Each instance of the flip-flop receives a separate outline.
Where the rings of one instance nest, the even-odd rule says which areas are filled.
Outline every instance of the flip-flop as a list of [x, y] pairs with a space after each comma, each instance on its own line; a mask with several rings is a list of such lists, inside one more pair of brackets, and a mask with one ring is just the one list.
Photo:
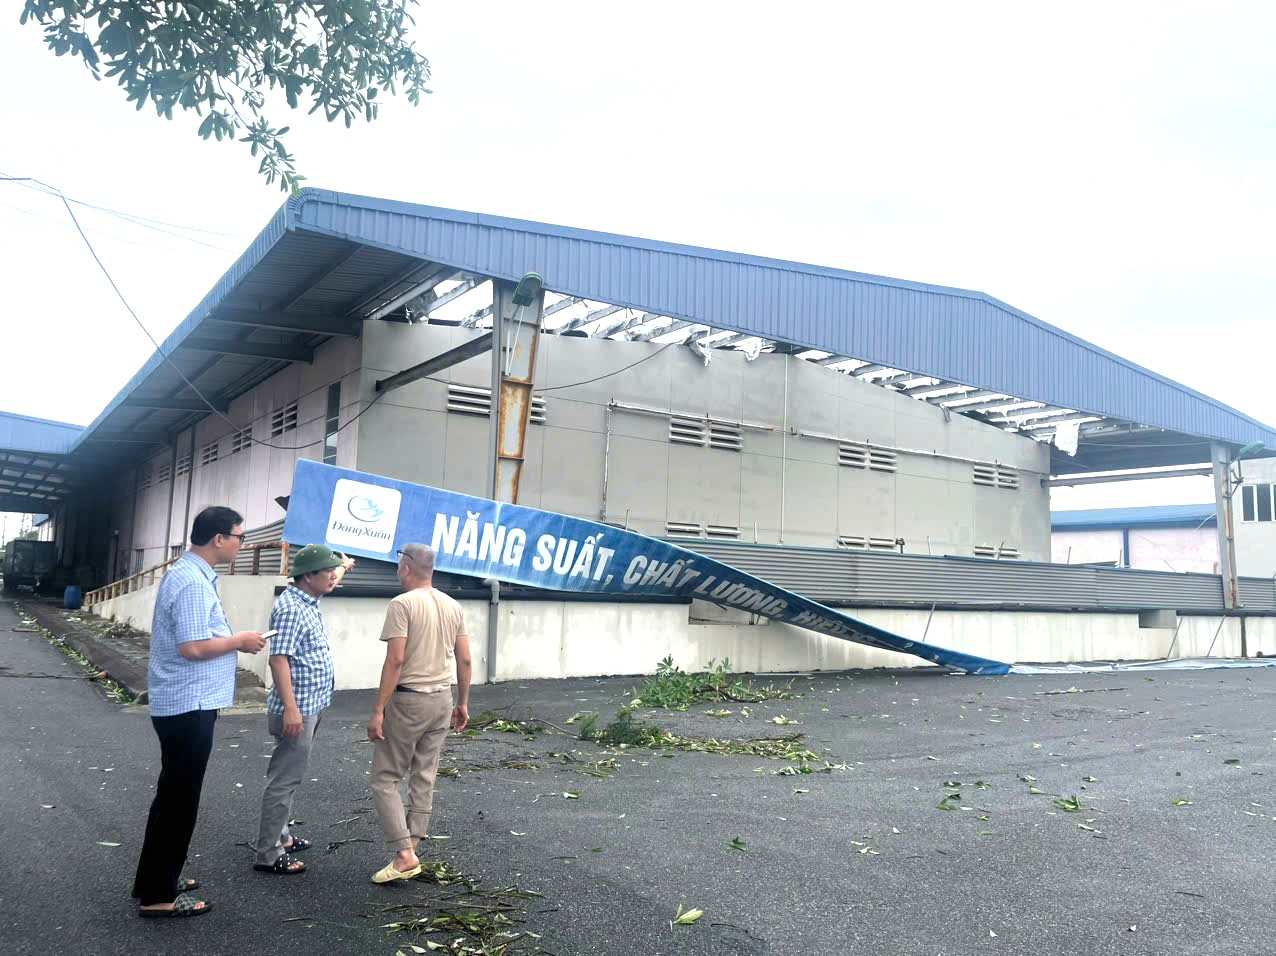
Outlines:
[[212, 909], [212, 902], [196, 900], [186, 894], [179, 894], [174, 901], [174, 907], [170, 909], [138, 909], [138, 915], [143, 918], [182, 918], [198, 916], [208, 912]]
[[254, 863], [253, 870], [279, 875], [298, 875], [305, 872], [306, 866], [302, 861], [294, 860], [288, 853], [284, 853], [271, 864]]
[[419, 863], [414, 867], [406, 871], [402, 871], [396, 868], [392, 861], [372, 876], [371, 881], [375, 884], [385, 884], [397, 881], [413, 879], [422, 872], [422, 867]]

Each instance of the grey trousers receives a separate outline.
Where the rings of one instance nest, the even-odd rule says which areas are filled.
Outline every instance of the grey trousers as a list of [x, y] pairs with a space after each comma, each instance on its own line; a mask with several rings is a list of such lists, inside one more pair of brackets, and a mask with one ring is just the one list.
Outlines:
[[284, 853], [283, 843], [290, 839], [289, 822], [294, 794], [305, 774], [314, 737], [322, 716], [321, 712], [314, 715], [303, 715], [303, 728], [301, 734], [294, 738], [283, 736], [283, 715], [269, 714], [268, 719], [269, 732], [276, 738], [276, 745], [267, 770], [267, 782], [263, 796], [259, 832], [256, 844], [256, 863], [271, 865]]

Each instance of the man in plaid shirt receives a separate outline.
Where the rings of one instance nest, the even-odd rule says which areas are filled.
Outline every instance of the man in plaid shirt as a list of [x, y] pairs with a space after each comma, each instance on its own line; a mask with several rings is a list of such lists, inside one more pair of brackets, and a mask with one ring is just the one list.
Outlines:
[[305, 864], [290, 855], [310, 847], [311, 842], [290, 832], [288, 824], [294, 795], [305, 773], [313, 740], [323, 712], [331, 704], [334, 674], [326, 628], [318, 606], [321, 597], [331, 592], [354, 562], [323, 545], [308, 545], [296, 553], [293, 564], [293, 583], [276, 598], [271, 617], [270, 667], [274, 685], [267, 698], [268, 728], [277, 741], [267, 772], [267, 783], [263, 796], [254, 870], [288, 876], [304, 872]]

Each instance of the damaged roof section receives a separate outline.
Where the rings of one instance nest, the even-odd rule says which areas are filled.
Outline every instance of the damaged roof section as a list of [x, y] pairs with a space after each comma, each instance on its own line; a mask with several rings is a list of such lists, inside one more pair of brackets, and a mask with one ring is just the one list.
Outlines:
[[1049, 445], [1054, 474], [1165, 466], [1206, 461], [1213, 440], [1236, 447], [1259, 442], [1276, 449], [1276, 430], [1218, 401], [1060, 330], [983, 293], [716, 250], [307, 188], [286, 203], [235, 264], [163, 344], [165, 356], [154, 355], [78, 440], [74, 449], [96, 446], [100, 457], [120, 457], [147, 441], [162, 441], [293, 362], [309, 362], [316, 347], [334, 336], [354, 336], [368, 320], [441, 322], [480, 329], [491, 324], [491, 279], [516, 280], [529, 270], [542, 274], [547, 290], [544, 326], [546, 333], [687, 345], [710, 357], [715, 349], [785, 352], [886, 389]]

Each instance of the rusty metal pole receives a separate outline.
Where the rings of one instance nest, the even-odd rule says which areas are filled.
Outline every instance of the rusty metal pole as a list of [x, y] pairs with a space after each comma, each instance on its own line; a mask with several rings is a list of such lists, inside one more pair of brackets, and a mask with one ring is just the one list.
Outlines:
[[[517, 284], [501, 280], [493, 280], [493, 320], [490, 437], [492, 451], [489, 495], [494, 501], [517, 503], [525, 450], [526, 430], [531, 410], [533, 384], [544, 302], [544, 290], [539, 275], [529, 274]], [[487, 635], [487, 683], [496, 682], [500, 591], [499, 580], [489, 579], [490, 593]]]

